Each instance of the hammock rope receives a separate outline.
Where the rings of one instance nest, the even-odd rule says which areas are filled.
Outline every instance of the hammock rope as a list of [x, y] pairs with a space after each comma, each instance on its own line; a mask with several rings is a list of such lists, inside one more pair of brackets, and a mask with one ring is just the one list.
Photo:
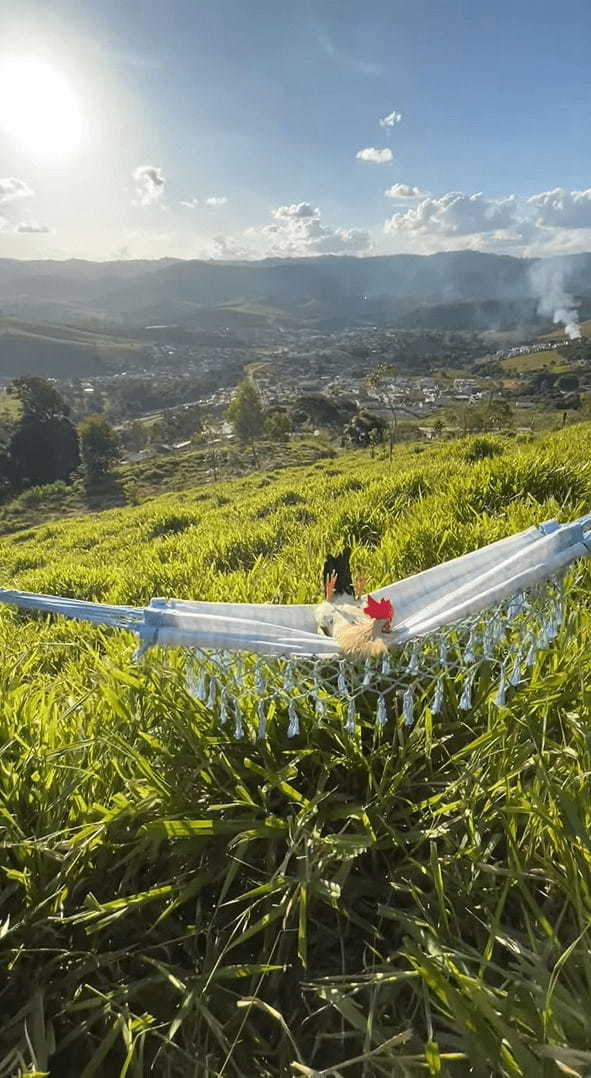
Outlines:
[[379, 728], [392, 718], [410, 727], [425, 706], [438, 715], [447, 699], [463, 712], [471, 710], [483, 670], [497, 706], [504, 707], [509, 689], [518, 687], [558, 635], [565, 616], [564, 575], [570, 564], [591, 552], [591, 513], [568, 525], [549, 521], [371, 593], [392, 602], [396, 613], [388, 651], [382, 658], [361, 660], [343, 657], [335, 640], [318, 634], [314, 605], [291, 605], [211, 603], [156, 598], [146, 607], [117, 606], [0, 589], [0, 603], [133, 632], [138, 636], [137, 662], [152, 646], [182, 648], [187, 651], [187, 691], [239, 740], [246, 735], [265, 737], [268, 723], [276, 718], [287, 722], [287, 736], [298, 736], [302, 718], [340, 717], [347, 731], [354, 732], [361, 717], [373, 717]]

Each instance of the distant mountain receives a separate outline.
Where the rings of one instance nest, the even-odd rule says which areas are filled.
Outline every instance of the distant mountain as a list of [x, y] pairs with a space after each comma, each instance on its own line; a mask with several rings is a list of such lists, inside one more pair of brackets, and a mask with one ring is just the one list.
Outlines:
[[173, 260], [108, 262], [0, 260], [0, 309], [6, 315], [55, 321], [102, 319], [138, 327], [156, 322], [171, 322], [198, 330], [246, 330], [287, 320], [332, 328], [368, 324], [398, 324], [416, 328], [507, 328], [536, 320], [540, 291], [535, 268], [541, 264], [568, 294], [591, 294], [591, 253], [535, 260], [463, 250], [426, 256], [412, 255], [365, 257], [332, 256], [289, 260], [267, 259], [256, 262], [214, 262]]

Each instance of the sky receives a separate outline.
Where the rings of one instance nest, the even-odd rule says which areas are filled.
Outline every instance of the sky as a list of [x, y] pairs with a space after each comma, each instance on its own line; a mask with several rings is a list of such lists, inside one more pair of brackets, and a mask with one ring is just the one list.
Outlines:
[[518, 255], [545, 255], [591, 250], [591, 80], [587, 75], [591, 36], [590, 0], [494, 0], [365, 0], [51, 0], [4, 0], [0, 14], [0, 258], [163, 258], [247, 259], [343, 254], [359, 255], [470, 249]]

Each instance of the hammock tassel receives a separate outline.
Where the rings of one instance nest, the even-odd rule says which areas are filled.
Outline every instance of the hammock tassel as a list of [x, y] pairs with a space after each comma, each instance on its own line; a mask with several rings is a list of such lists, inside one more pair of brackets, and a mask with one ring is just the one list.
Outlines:
[[293, 700], [291, 700], [289, 706], [288, 711], [289, 723], [287, 735], [290, 739], [298, 735], [300, 731], [299, 722], [299, 718], [296, 706]]
[[472, 707], [472, 688], [474, 675], [471, 673], [465, 677], [463, 689], [459, 703], [460, 710], [467, 711]]
[[447, 654], [448, 650], [446, 641], [442, 640], [440, 643], [439, 652], [439, 664], [442, 668], [447, 666]]
[[338, 675], [337, 684], [338, 691], [341, 696], [347, 696], [349, 692], [348, 686], [344, 670], [344, 664], [341, 662], [339, 665], [339, 671]]
[[285, 668], [284, 679], [283, 683], [286, 693], [290, 693], [294, 690], [295, 686], [293, 671], [293, 666], [290, 661]]
[[494, 623], [491, 623], [487, 628], [484, 634], [483, 641], [483, 654], [485, 659], [489, 660], [493, 658], [494, 652], [495, 636], [496, 628]]
[[524, 609], [525, 606], [524, 597], [521, 593], [512, 598], [508, 606], [507, 615], [510, 620], [512, 620], [520, 614]]
[[315, 702], [315, 714], [317, 718], [322, 719], [326, 716], [326, 705], [324, 699], [318, 696]]
[[384, 675], [389, 675], [391, 671], [391, 666], [390, 657], [387, 652], [382, 659], [381, 668], [381, 673]]
[[517, 687], [520, 683], [522, 679], [521, 676], [521, 668], [522, 658], [519, 651], [516, 655], [515, 660], [511, 674], [509, 678], [509, 684], [513, 687]]
[[419, 673], [419, 646], [418, 641], [414, 641], [412, 648], [411, 657], [406, 669], [406, 672], [412, 675], [415, 675]]
[[239, 704], [236, 701], [235, 710], [235, 719], [234, 736], [236, 740], [242, 740], [244, 736], [244, 731], [243, 727], [242, 716]]
[[380, 695], [378, 701], [376, 716], [376, 721], [379, 727], [384, 727], [387, 721], [387, 711], [385, 699], [383, 695]]
[[212, 677], [210, 680], [209, 688], [209, 692], [207, 702], [207, 706], [209, 710], [213, 710], [215, 706], [217, 691], [217, 684], [216, 679]]
[[444, 697], [444, 692], [443, 679], [439, 677], [436, 684], [433, 700], [431, 706], [431, 712], [434, 716], [440, 714]]
[[537, 654], [537, 648], [535, 639], [531, 638], [531, 642], [526, 656], [525, 663], [528, 668], [532, 667], [535, 665]]
[[267, 720], [264, 703], [260, 701], [257, 708], [258, 720], [257, 740], [264, 740], [267, 728]]
[[347, 709], [347, 717], [345, 725], [345, 728], [348, 733], [354, 733], [356, 728], [356, 722], [357, 716], [354, 698], [350, 698]]
[[366, 659], [364, 670], [364, 675], [362, 683], [364, 687], [369, 687], [372, 682], [372, 665], [370, 659]]
[[405, 725], [412, 726], [414, 722], [414, 695], [412, 687], [410, 685], [406, 690], [403, 697], [403, 717]]
[[205, 703], [207, 696], [207, 691], [206, 676], [202, 671], [198, 676], [192, 668], [187, 672], [186, 683], [187, 691], [192, 697], [200, 702]]
[[221, 725], [225, 725], [228, 719], [227, 695], [225, 690], [223, 690], [221, 698], [220, 713], [220, 721]]
[[265, 696], [267, 691], [267, 687], [265, 678], [260, 666], [257, 664], [255, 671], [255, 687], [256, 691], [259, 696]]
[[476, 659], [476, 655], [477, 637], [475, 629], [471, 630], [471, 631], [463, 657], [464, 663], [468, 666], [472, 665]]
[[505, 669], [504, 664], [501, 668], [501, 674], [498, 689], [495, 700], [496, 707], [504, 707], [506, 703], [506, 684]]

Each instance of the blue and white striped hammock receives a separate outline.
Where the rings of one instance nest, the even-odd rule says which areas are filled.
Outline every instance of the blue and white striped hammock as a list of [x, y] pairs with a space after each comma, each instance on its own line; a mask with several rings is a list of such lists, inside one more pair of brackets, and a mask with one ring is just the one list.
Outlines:
[[441, 709], [445, 693], [445, 678], [461, 679], [456, 706], [469, 710], [476, 676], [484, 662], [496, 686], [496, 703], [503, 707], [508, 686], [518, 686], [540, 652], [548, 648], [558, 632], [564, 613], [561, 580], [568, 566], [591, 552], [591, 513], [568, 525], [551, 520], [373, 592], [374, 597], [390, 599], [396, 613], [386, 657], [362, 662], [343, 658], [335, 640], [318, 633], [315, 605], [237, 604], [153, 598], [147, 607], [116, 606], [0, 589], [0, 603], [130, 631], [138, 636], [137, 660], [154, 646], [189, 650], [189, 690], [224, 723], [233, 718], [235, 736], [244, 734], [244, 714], [256, 711], [259, 735], [264, 735], [269, 707], [288, 718], [288, 734], [298, 734], [300, 716], [311, 709], [319, 716], [338, 705], [348, 729], [353, 730], [361, 707], [373, 693], [377, 700], [376, 720], [383, 725], [393, 713], [412, 723], [419, 699], [435, 713]]

